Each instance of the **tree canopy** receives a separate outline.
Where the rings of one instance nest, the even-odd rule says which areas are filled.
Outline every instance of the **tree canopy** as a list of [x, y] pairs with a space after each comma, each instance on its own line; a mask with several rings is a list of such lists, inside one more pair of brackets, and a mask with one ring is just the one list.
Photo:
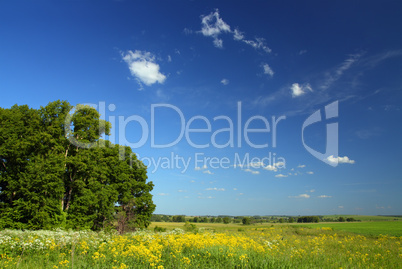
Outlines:
[[[135, 227], [145, 227], [149, 225], [151, 215], [155, 208], [150, 192], [153, 188], [153, 182], [147, 182], [146, 167], [137, 159], [131, 148], [113, 144], [101, 139], [101, 135], [108, 135], [111, 127], [110, 123], [100, 119], [100, 115], [93, 107], [77, 105], [74, 113], [69, 113], [73, 108], [67, 101], [56, 101], [38, 109], [33, 109], [25, 105], [20, 106], [16, 105], [8, 109], [0, 108], [0, 228], [39, 229], [48, 229], [57, 227], [99, 230], [114, 224], [119, 211], [129, 214]], [[132, 166], [133, 161], [138, 165]]]

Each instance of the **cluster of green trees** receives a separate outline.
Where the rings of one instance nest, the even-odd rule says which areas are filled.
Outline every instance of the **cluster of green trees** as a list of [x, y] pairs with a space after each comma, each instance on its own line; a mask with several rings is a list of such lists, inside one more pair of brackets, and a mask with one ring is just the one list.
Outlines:
[[305, 216], [301, 217], [298, 217], [297, 220], [298, 223], [318, 223], [320, 220], [321, 219], [317, 216]]
[[341, 216], [336, 220], [339, 222], [343, 222], [348, 221], [346, 222], [351, 222], [358, 221], [352, 217], [344, 218], [346, 217]]
[[191, 217], [183, 215], [167, 215], [153, 214], [151, 220], [151, 221], [156, 222], [180, 222], [203, 223], [226, 223], [224, 224], [235, 223], [249, 225], [259, 223], [294, 223], [296, 222], [301, 223], [334, 222], [345, 222], [360, 221], [350, 217], [346, 217], [326, 218], [323, 216], [299, 216], [295, 217], [289, 216], [227, 216], [199, 216]]
[[168, 215], [159, 215], [155, 214], [157, 215], [152, 215], [151, 220], [151, 221], [156, 222], [182, 222], [203, 223], [221, 223], [228, 224], [233, 222], [238, 223], [242, 222], [239, 218], [239, 220], [229, 217], [205, 217], [207, 216], [201, 217], [197, 216], [193, 217], [187, 217], [184, 215], [176, 215], [172, 216]]
[[67, 101], [56, 101], [38, 109], [15, 105], [9, 109], [0, 108], [0, 228], [37, 229], [49, 229], [59, 227], [77, 229], [87, 229], [98, 230], [117, 225], [121, 232], [128, 227], [145, 227], [149, 225], [151, 215], [155, 208], [150, 192], [153, 188], [153, 182], [147, 182], [146, 166], [141, 165], [131, 166], [132, 162], [140, 163], [129, 147], [122, 147], [101, 139], [101, 135], [108, 135], [111, 127], [110, 123], [100, 119], [99, 113], [92, 107], [79, 105], [75, 107], [75, 113], [71, 114], [72, 107]]

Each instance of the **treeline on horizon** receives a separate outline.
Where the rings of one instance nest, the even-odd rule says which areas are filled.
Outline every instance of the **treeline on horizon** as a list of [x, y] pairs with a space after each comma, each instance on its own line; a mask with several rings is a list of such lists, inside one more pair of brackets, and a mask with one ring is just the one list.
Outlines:
[[334, 218], [335, 217], [315, 216], [229, 216], [225, 215], [213, 216], [195, 216], [175, 215], [153, 214], [151, 218], [151, 222], [181, 222], [204, 223], [219, 223], [228, 224], [232, 223], [237, 224], [254, 224], [261, 223], [259, 224], [268, 223], [307, 223], [330, 222], [345, 222], [362, 221], [356, 219], [352, 217], [345, 217], [341, 216]]

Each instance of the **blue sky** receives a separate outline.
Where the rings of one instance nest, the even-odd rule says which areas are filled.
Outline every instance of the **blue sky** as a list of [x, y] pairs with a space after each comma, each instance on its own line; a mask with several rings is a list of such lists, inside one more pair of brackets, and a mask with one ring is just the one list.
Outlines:
[[83, 103], [95, 105], [113, 126], [112, 142], [131, 146], [148, 167], [148, 178], [156, 184], [153, 193], [157, 208], [155, 213], [196, 215], [347, 214], [402, 214], [401, 192], [402, 187], [400, 151], [402, 152], [401, 104], [402, 38], [400, 34], [402, 2], [396, 1], [230, 1], [75, 1], [0, 1], [0, 106], [8, 108], [16, 104], [37, 108], [57, 99], [69, 101], [73, 105]]

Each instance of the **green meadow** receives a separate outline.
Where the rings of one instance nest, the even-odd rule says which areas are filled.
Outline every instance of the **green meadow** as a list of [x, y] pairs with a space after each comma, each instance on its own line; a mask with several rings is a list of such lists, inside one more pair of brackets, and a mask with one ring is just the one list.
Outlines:
[[369, 236], [389, 235], [392, 236], [402, 236], [402, 221], [371, 221], [367, 222], [359, 222], [329, 223], [325, 223], [307, 224], [309, 225], [303, 224], [299, 225], [312, 228], [318, 228], [327, 227], [331, 228], [336, 231], [343, 231]]

